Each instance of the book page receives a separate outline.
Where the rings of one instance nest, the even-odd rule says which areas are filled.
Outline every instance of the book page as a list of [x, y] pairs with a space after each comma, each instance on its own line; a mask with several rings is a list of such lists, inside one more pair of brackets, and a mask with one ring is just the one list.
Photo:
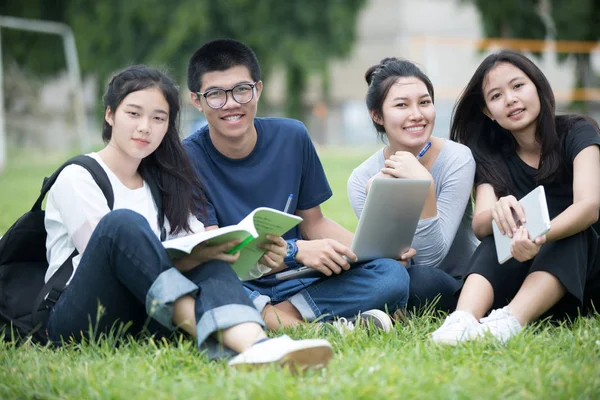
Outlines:
[[236, 225], [233, 225], [208, 231], [198, 232], [198, 233], [170, 240], [163, 242], [163, 245], [167, 250], [171, 258], [181, 257], [183, 255], [191, 253], [194, 247], [199, 244], [205, 242], [209, 245], [216, 245], [238, 239], [243, 240], [252, 234], [244, 229]]

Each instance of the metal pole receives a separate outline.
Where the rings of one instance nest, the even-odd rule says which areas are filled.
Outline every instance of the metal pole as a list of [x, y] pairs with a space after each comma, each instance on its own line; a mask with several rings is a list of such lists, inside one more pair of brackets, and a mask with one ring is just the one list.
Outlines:
[[73, 97], [75, 116], [75, 125], [77, 133], [76, 133], [79, 138], [79, 149], [81, 153], [86, 152], [89, 148], [87, 127], [86, 123], [85, 106], [82, 91], [82, 87], [80, 71], [75, 41], [72, 31], [69, 29], [64, 36], [64, 42], [67, 65], [69, 71], [70, 83]]
[[[81, 78], [74, 36], [70, 27], [63, 23], [28, 19], [4, 16], [0, 16], [0, 28], [5, 28], [38, 32], [43, 33], [56, 34], [63, 37], [63, 43], [65, 47], [65, 54], [71, 89], [73, 96], [75, 120], [76, 134], [78, 136], [80, 151], [84, 152], [88, 150], [88, 140], [84, 102], [82, 92]], [[1, 53], [0, 55], [0, 172], [1, 174], [5, 159], [6, 146], [5, 142], [3, 93], [2, 88], [2, 76]]]
[[6, 149], [5, 126], [4, 102], [3, 81], [3, 68], [2, 55], [1, 32], [1, 26], [0, 28], [0, 176], [3, 172], [6, 164]]

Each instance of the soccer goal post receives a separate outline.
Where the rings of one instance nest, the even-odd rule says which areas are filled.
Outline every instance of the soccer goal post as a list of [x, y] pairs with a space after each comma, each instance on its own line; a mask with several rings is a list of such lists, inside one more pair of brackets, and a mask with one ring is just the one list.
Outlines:
[[77, 53], [74, 36], [71, 28], [66, 24], [57, 22], [27, 19], [7, 16], [0, 16], [0, 175], [4, 170], [6, 163], [7, 144], [5, 127], [6, 127], [4, 103], [2, 53], [2, 39], [1, 35], [2, 29], [13, 29], [37, 32], [43, 34], [49, 34], [60, 35], [63, 40], [64, 49], [71, 92], [72, 92], [74, 101], [74, 108], [75, 124], [81, 150], [87, 150], [85, 120], [85, 108], [81, 88], [81, 77]]

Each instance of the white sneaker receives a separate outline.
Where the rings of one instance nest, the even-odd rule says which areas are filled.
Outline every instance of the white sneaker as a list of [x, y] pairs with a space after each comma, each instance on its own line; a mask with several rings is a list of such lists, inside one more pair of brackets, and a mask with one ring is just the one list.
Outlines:
[[357, 324], [363, 324], [367, 323], [380, 329], [385, 332], [390, 332], [393, 326], [392, 320], [388, 314], [383, 311], [377, 309], [373, 309], [364, 312], [359, 315], [357, 319]]
[[510, 310], [508, 306], [503, 307], [505, 308], [492, 310], [488, 317], [482, 318], [480, 321], [484, 330], [490, 332], [495, 337], [503, 343], [505, 343], [512, 337], [518, 334], [523, 328], [522, 326]]
[[343, 335], [350, 332], [354, 331], [355, 327], [354, 323], [353, 321], [343, 317], [340, 317], [332, 322], [331, 324], [339, 333]]
[[333, 350], [331, 345], [327, 340], [321, 339], [292, 340], [287, 334], [279, 337], [266, 340], [256, 344], [239, 354], [228, 362], [228, 366], [257, 366], [275, 363], [284, 366], [289, 366], [293, 371], [297, 370], [303, 370], [309, 367], [314, 367], [318, 368], [326, 366], [333, 356]]
[[455, 345], [461, 342], [467, 341], [479, 338], [485, 335], [481, 325], [472, 314], [464, 311], [455, 311], [447, 317], [441, 327], [432, 333], [431, 338], [433, 342], [446, 344]]
[[370, 325], [378, 328], [387, 333], [392, 329], [393, 324], [391, 319], [387, 313], [377, 309], [373, 309], [360, 313], [356, 318], [348, 318], [340, 317], [331, 324], [337, 329], [339, 333], [343, 334], [354, 331], [356, 327], [361, 325], [364, 326]]

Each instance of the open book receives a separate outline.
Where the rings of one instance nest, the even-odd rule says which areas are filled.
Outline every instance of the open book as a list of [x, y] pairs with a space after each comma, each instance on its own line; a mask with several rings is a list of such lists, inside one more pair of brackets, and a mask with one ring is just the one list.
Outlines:
[[172, 259], [191, 253], [194, 247], [202, 243], [210, 245], [216, 245], [238, 239], [243, 241], [229, 252], [232, 254], [240, 250], [240, 255], [238, 259], [232, 266], [238, 276], [242, 279], [246, 278], [249, 272], [259, 260], [266, 251], [257, 246], [268, 241], [265, 235], [270, 234], [277, 236], [281, 236], [302, 221], [301, 217], [270, 208], [260, 207], [253, 211], [236, 225], [228, 226], [208, 231], [201, 232], [187, 236], [162, 242]]

